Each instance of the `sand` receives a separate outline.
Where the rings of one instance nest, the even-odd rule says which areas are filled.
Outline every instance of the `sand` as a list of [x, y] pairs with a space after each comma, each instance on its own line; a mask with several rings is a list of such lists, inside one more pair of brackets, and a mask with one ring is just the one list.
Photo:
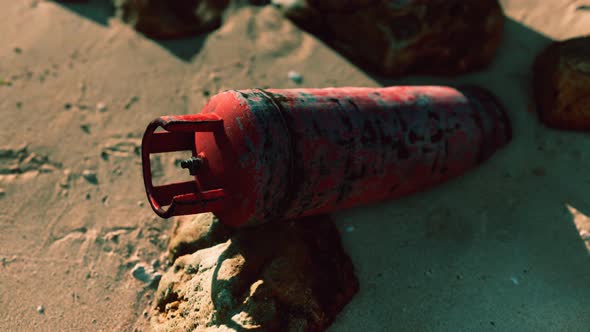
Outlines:
[[[330, 331], [427, 331], [522, 330], [586, 331], [590, 323], [590, 266], [588, 238], [590, 205], [590, 138], [588, 134], [554, 131], [541, 126], [530, 109], [530, 66], [535, 55], [553, 39], [562, 39], [590, 33], [590, 10], [576, 10], [587, 1], [501, 1], [508, 17], [501, 49], [494, 63], [486, 71], [451, 79], [416, 77], [390, 81], [367, 74], [332, 50], [282, 19], [275, 10], [246, 8], [233, 15], [222, 28], [204, 37], [161, 43], [145, 38], [110, 17], [99, 1], [67, 6], [39, 0], [16, 1], [0, 0], [0, 108], [3, 119], [0, 130], [0, 331], [81, 331], [150, 330], [143, 312], [150, 304], [154, 290], [130, 274], [138, 262], [160, 269], [172, 222], [157, 218], [146, 204], [137, 149], [147, 122], [161, 114], [197, 112], [210, 95], [223, 89], [261, 87], [286, 88], [299, 86], [286, 77], [291, 69], [302, 74], [304, 87], [412, 84], [478, 83], [496, 93], [506, 103], [514, 128], [514, 141], [481, 167], [463, 177], [425, 193], [395, 201], [346, 211], [334, 215], [358, 274], [362, 289], [336, 320]], [[161, 159], [159, 171], [167, 175], [175, 168], [173, 156]]]

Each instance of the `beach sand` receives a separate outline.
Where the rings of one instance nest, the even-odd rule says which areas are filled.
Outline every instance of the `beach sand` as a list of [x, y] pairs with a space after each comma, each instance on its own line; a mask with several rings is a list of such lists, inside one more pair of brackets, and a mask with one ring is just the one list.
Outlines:
[[[157, 218], [146, 201], [137, 151], [146, 125], [158, 115], [196, 113], [210, 96], [221, 90], [260, 87], [276, 88], [424, 84], [476, 83], [496, 93], [506, 106], [514, 127], [514, 141], [480, 167], [462, 177], [427, 192], [390, 202], [334, 213], [345, 247], [354, 262], [361, 290], [338, 317], [329, 331], [587, 331], [590, 325], [590, 219], [590, 138], [588, 134], [548, 130], [537, 121], [530, 99], [530, 68], [535, 55], [550, 42], [590, 33], [590, 11], [576, 8], [590, 3], [582, 1], [501, 1], [507, 16], [503, 42], [494, 63], [484, 71], [455, 78], [416, 77], [394, 80], [372, 76], [351, 64], [347, 59], [282, 18], [274, 8], [243, 8], [227, 19], [221, 28], [204, 36], [177, 41], [158, 42], [145, 38], [112, 17], [99, 1], [68, 6], [40, 0], [14, 1], [0, 0], [0, 147], [0, 331], [89, 331], [150, 330], [144, 310], [150, 306], [154, 290], [130, 274], [136, 264], [143, 263], [160, 268], [173, 221]], [[167, 175], [175, 168], [173, 156], [160, 159], [158, 171]], [[291, 69], [303, 75], [301, 86], [286, 77]]]

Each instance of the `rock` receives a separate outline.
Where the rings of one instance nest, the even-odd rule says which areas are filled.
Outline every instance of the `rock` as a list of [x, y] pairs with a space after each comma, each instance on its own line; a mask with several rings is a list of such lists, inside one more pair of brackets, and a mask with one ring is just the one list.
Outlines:
[[408, 74], [431, 74], [454, 75], [480, 69], [491, 63], [502, 36], [504, 20], [502, 9], [497, 0], [468, 1], [458, 0], [441, 1], [407, 0], [365, 0], [325, 1], [309, 0], [287, 1], [272, 1], [282, 9], [286, 16], [304, 29], [316, 35], [351, 59], [377, 74], [395, 77]]
[[224, 225], [211, 213], [203, 213], [198, 215], [188, 216], [184, 216], [177, 218], [169, 245], [168, 250], [170, 254], [170, 258], [173, 260], [183, 255], [190, 254], [202, 249], [207, 248], [219, 243], [227, 241], [233, 232], [229, 227]]
[[152, 311], [151, 326], [156, 331], [242, 331], [246, 330], [267, 331], [324, 331], [358, 290], [358, 282], [353, 272], [353, 267], [349, 258], [343, 251], [337, 229], [331, 219], [325, 215], [297, 220], [269, 223], [253, 228], [240, 229], [227, 241], [178, 258], [170, 269], [163, 275], [156, 294], [155, 307]]
[[43, 306], [41, 304], [39, 307], [38, 305], [36, 309], [39, 314], [44, 314], [45, 310]]
[[106, 103], [102, 102], [99, 102], [96, 106], [97, 111], [101, 112], [105, 112], [107, 111], [107, 107]]
[[557, 42], [553, 42], [538, 55], [533, 65], [533, 88], [537, 112], [540, 119], [547, 126], [559, 129], [590, 130], [590, 35]]
[[289, 71], [287, 76], [288, 76], [289, 79], [298, 84], [301, 84], [303, 80], [303, 78], [301, 74], [295, 71]]
[[229, 0], [182, 0], [178, 1], [156, 0], [113, 0], [114, 5], [117, 17], [129, 24], [137, 30], [149, 37], [160, 39], [175, 38], [193, 35], [214, 30], [221, 25], [222, 17], [224, 11], [229, 4]]

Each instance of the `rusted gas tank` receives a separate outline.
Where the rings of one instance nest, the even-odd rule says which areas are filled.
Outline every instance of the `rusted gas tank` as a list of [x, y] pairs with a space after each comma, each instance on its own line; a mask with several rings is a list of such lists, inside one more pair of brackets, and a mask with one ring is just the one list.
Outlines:
[[[398, 86], [385, 88], [345, 88], [266, 90], [259, 89], [226, 91], [213, 97], [199, 114], [162, 116], [150, 123], [143, 137], [142, 152], [144, 179], [147, 195], [153, 209], [162, 218], [213, 211], [224, 223], [234, 226], [252, 225], [278, 219], [286, 219], [334, 211], [372, 202], [395, 198], [423, 190], [462, 174], [486, 159], [511, 140], [511, 127], [503, 106], [488, 92], [478, 87]], [[194, 176], [194, 180], [154, 187], [151, 180], [150, 153], [192, 150], [192, 157], [181, 164]], [[164, 128], [163, 132], [153, 132], [159, 127]]]

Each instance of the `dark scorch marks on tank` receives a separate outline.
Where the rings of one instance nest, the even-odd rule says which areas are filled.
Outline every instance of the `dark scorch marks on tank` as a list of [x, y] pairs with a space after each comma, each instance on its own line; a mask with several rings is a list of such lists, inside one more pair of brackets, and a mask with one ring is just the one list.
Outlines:
[[[303, 156], [303, 151], [302, 142], [304, 142], [304, 135], [298, 133], [295, 127], [295, 120], [289, 109], [284, 106], [289, 104], [290, 99], [281, 94], [268, 92], [264, 90], [260, 90], [272, 103], [276, 108], [283, 120], [284, 130], [284, 135], [288, 137], [288, 143], [281, 148], [290, 156]], [[287, 172], [285, 190], [283, 200], [277, 203], [276, 211], [286, 211], [295, 199], [297, 194], [300, 192], [305, 178], [305, 160], [298, 158], [290, 158], [289, 168]], [[271, 196], [273, 193], [269, 193]]]
[[413, 144], [417, 143], [417, 142], [425, 140], [424, 139], [424, 137], [420, 135], [417, 134], [413, 128], [412, 130], [410, 130], [408, 137], [410, 143]]
[[319, 172], [320, 176], [325, 176], [330, 174], [331, 172], [331, 171], [327, 165], [326, 158], [323, 154], [319, 159]]
[[251, 139], [247, 137], [246, 144], [248, 148], [249, 158], [255, 162], [257, 170], [261, 171], [262, 198], [256, 200], [256, 219], [266, 220], [279, 217], [281, 199], [274, 199], [279, 193], [285, 195], [289, 190], [289, 184], [286, 175], [290, 172], [289, 167], [291, 154], [282, 146], [287, 144], [288, 137], [284, 135], [279, 134], [287, 128], [279, 129], [282, 123], [279, 111], [272, 112], [277, 106], [261, 91], [259, 92], [250, 90], [249, 92], [241, 91], [237, 91], [247, 102], [256, 123], [256, 128], [258, 131], [258, 144], [256, 147]]
[[375, 129], [371, 121], [366, 121], [362, 132], [361, 141], [363, 147], [377, 147], [379, 146], [381, 142], [377, 139], [377, 134]]
[[395, 191], [401, 187], [401, 183], [397, 183], [393, 185], [389, 188], [389, 194], [391, 194], [395, 192]]
[[[448, 155], [448, 146], [445, 137], [453, 128], [441, 128], [441, 116], [433, 112], [428, 112], [429, 125], [423, 132], [417, 128], [409, 130], [410, 109], [406, 109], [404, 105], [388, 105], [386, 116], [357, 116], [362, 112], [355, 99], [345, 97], [339, 98], [331, 98], [301, 92], [298, 98], [287, 97], [280, 94], [266, 93], [276, 104], [285, 121], [286, 134], [291, 136], [290, 153], [294, 156], [305, 156], [307, 152], [312, 152], [311, 160], [293, 160], [289, 183], [286, 187], [288, 192], [283, 203], [290, 206], [289, 218], [311, 209], [321, 208], [331, 199], [335, 200], [334, 204], [338, 204], [350, 198], [351, 193], [358, 191], [355, 185], [361, 178], [385, 176], [392, 165], [409, 159], [413, 150], [424, 154], [437, 153], [428, 158], [434, 158], [431, 172], [446, 172], [445, 168], [441, 166]], [[335, 188], [325, 188], [318, 190], [321, 180], [326, 179], [334, 170], [329, 168], [336, 168], [342, 176], [336, 182], [342, 182]], [[339, 148], [335, 154], [320, 147], [302, 146], [311, 140], [327, 140]], [[312, 102], [323, 107], [311, 110], [308, 118], [295, 117], [290, 112]], [[389, 188], [390, 195], [403, 186], [403, 182], [395, 182]], [[337, 117], [327, 123], [323, 119], [324, 111]], [[373, 155], [373, 162], [361, 161], [364, 155]], [[272, 197], [273, 193], [265, 193], [265, 200]], [[382, 149], [388, 145], [391, 149]], [[369, 107], [363, 103], [362, 108]]]
[[437, 128], [437, 130], [435, 134], [430, 137], [430, 142], [433, 143], [437, 143], [441, 141], [443, 139], [444, 135], [443, 131], [439, 128]]
[[[364, 122], [356, 123], [357, 127], [360, 131], [360, 137], [350, 136], [348, 141], [345, 142], [341, 141], [349, 154], [344, 165], [344, 182], [338, 189], [338, 195], [335, 200], [337, 204], [348, 198], [353, 189], [353, 184], [364, 177], [371, 176], [377, 177], [385, 175], [387, 165], [393, 161], [389, 158], [390, 152], [386, 149], [381, 149], [385, 145], [391, 145], [393, 151], [397, 150], [396, 158], [409, 158], [409, 152], [403, 141], [395, 137], [395, 131], [402, 127], [403, 120], [398, 115], [392, 119], [390, 125], [386, 125], [371, 117], [365, 117]], [[354, 126], [348, 114], [355, 112], [362, 112], [354, 99], [346, 98], [346, 106], [338, 99], [332, 99], [332, 101], [342, 107], [347, 107], [348, 111], [342, 113], [341, 119], [347, 130], [353, 130]], [[354, 157], [361, 151], [372, 150], [377, 149], [382, 150], [377, 161], [369, 165], [370, 169], [368, 171], [366, 163], [361, 163], [361, 170], [355, 169]], [[363, 119], [363, 117], [358, 117], [358, 119]], [[396, 188], [399, 184], [392, 187]]]
[[398, 159], [403, 160], [405, 160], [409, 158], [410, 156], [410, 152], [405, 144], [401, 143], [397, 148], [398, 155]]

